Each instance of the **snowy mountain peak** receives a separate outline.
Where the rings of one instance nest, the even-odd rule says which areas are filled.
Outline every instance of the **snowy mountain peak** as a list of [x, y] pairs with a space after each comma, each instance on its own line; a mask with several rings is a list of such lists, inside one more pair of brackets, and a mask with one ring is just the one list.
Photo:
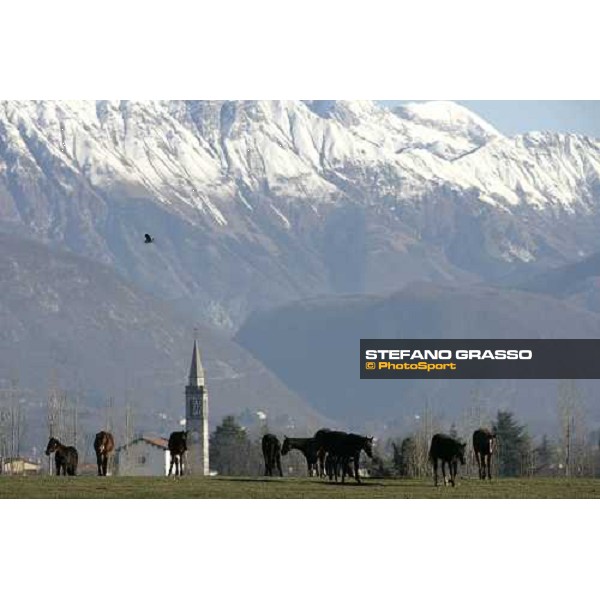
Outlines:
[[448, 101], [430, 101], [426, 102], [415, 102], [397, 107], [394, 111], [397, 115], [414, 123], [444, 131], [456, 135], [468, 135], [479, 140], [481, 144], [502, 135], [493, 126], [464, 106], [456, 102]]

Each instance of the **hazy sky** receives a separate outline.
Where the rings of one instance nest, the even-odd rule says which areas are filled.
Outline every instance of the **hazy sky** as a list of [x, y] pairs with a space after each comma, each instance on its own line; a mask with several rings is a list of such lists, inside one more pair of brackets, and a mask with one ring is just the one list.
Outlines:
[[[600, 137], [600, 101], [458, 101], [478, 114], [492, 124], [501, 132], [509, 135], [528, 131], [539, 130], [580, 133], [592, 136]], [[403, 103], [407, 101], [384, 101], [386, 105]]]

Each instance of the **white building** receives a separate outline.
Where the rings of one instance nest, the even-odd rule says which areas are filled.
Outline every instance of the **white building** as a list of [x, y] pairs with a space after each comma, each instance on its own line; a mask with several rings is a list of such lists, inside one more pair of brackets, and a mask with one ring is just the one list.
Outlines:
[[142, 436], [123, 446], [116, 449], [116, 464], [117, 474], [121, 476], [164, 476], [168, 474], [170, 459], [170, 454], [168, 450], [168, 439], [157, 437]]
[[29, 459], [18, 457], [5, 459], [0, 458], [1, 463], [0, 466], [0, 474], [13, 475], [36, 475], [40, 473], [42, 469], [41, 463]]

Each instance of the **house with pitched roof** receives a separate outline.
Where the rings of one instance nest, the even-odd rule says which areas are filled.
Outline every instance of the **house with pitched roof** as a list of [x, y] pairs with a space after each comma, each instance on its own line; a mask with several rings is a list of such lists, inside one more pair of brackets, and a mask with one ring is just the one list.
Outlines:
[[121, 476], [164, 476], [168, 474], [170, 459], [170, 455], [168, 449], [168, 442], [167, 438], [148, 436], [141, 436], [122, 446], [116, 449], [115, 455], [116, 459], [116, 473]]

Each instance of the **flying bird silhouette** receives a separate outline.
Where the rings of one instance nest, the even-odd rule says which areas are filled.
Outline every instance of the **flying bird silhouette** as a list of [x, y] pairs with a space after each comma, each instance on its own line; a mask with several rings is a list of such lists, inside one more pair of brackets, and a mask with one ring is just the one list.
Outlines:
[[147, 233], [146, 232], [144, 243], [148, 244], [154, 242], [154, 238]]

